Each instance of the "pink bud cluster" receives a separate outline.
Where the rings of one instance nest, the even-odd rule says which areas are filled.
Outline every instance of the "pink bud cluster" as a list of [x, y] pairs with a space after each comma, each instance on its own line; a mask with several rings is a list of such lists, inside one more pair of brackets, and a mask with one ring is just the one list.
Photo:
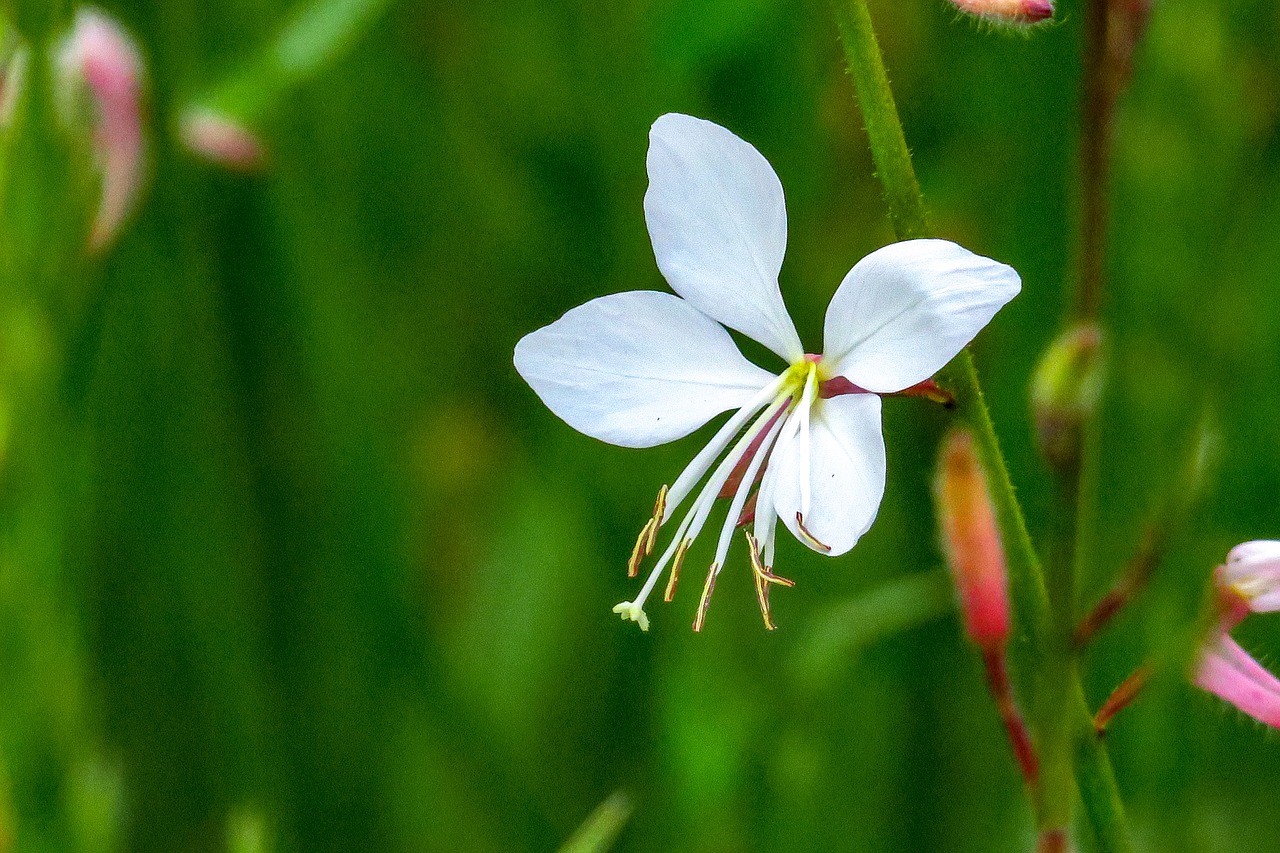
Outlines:
[[939, 465], [936, 493], [945, 555], [958, 591], [966, 632], [974, 643], [985, 650], [1002, 647], [1010, 631], [1010, 611], [1007, 590], [1007, 573], [1003, 549], [985, 477], [979, 465], [971, 433], [956, 429], [945, 438]]

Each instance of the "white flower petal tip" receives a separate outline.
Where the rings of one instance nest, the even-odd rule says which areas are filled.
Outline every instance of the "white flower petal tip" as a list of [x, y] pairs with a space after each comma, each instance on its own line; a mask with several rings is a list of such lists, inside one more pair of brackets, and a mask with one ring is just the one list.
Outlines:
[[696, 308], [721, 323], [760, 342], [791, 363], [804, 355], [800, 340], [777, 286], [788, 234], [783, 189], [770, 164], [754, 147], [713, 122], [678, 114], [667, 114], [656, 120], [650, 132], [647, 168], [650, 183], [644, 201], [646, 219], [658, 266], [673, 289]]
[[637, 623], [642, 631], [647, 632], [649, 627], [649, 619], [640, 605], [629, 601], [625, 601], [615, 606], [611, 611], [617, 614], [620, 614], [624, 621], [628, 620]]
[[1219, 581], [1226, 591], [1238, 595], [1251, 612], [1269, 612], [1280, 611], [1280, 541], [1256, 540], [1238, 545], [1229, 552], [1225, 563], [1218, 571]]
[[1020, 292], [1021, 280], [1014, 268], [974, 253], [948, 240], [922, 239], [889, 244], [865, 257], [852, 268], [832, 298], [825, 320], [825, 356], [832, 374], [844, 376], [861, 388], [878, 393], [895, 393], [922, 382], [943, 367], [988, 324], [997, 312]]

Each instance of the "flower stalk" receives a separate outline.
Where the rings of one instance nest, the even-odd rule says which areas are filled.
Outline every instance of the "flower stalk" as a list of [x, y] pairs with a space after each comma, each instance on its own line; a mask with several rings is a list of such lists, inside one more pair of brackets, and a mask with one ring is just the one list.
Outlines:
[[[1028, 686], [1028, 674], [1039, 672], [1042, 655], [1052, 652], [1052, 636], [1045, 636], [1049, 595], [983, 398], [971, 357], [966, 349], [937, 375], [941, 384], [955, 393], [957, 417], [973, 431], [978, 455], [988, 480], [1007, 557], [1017, 633], [1014, 645], [1015, 659], [1023, 668], [1021, 684]], [[835, 0], [836, 17], [850, 73], [864, 119], [879, 179], [884, 187], [890, 219], [899, 238], [928, 234], [927, 216], [865, 0]], [[1087, 812], [1103, 853], [1131, 850], [1122, 806], [1107, 752], [1093, 732], [1092, 719], [1077, 675], [1071, 666], [1063, 673], [1068, 695], [1062, 706], [1067, 739], [1076, 746], [1066, 765], [1073, 770]], [[1074, 796], [1070, 778], [1054, 777], [1052, 794], [1038, 803], [1038, 824], [1051, 833], [1065, 825], [1056, 812], [1063, 803], [1068, 811]], [[1059, 645], [1069, 649], [1073, 624], [1069, 626]], [[1055, 814], [1043, 815], [1044, 802], [1054, 803]], [[1042, 778], [1041, 789], [1051, 782]]]

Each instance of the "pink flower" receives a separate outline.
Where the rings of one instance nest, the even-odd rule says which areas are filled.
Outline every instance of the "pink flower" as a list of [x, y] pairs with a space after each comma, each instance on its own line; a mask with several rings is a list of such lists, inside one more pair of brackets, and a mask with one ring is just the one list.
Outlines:
[[114, 238], [135, 201], [142, 182], [145, 150], [142, 128], [141, 89], [144, 67], [140, 52], [131, 38], [116, 21], [100, 10], [85, 6], [77, 12], [71, 33], [64, 42], [59, 55], [65, 88], [73, 90], [86, 83], [95, 109], [95, 149], [102, 177], [101, 201], [91, 230], [90, 246], [99, 251]]
[[1196, 685], [1228, 702], [1250, 716], [1271, 727], [1280, 728], [1280, 681], [1246, 652], [1224, 632], [1206, 644], [1202, 651], [1194, 678]]
[[1221, 590], [1229, 597], [1234, 596], [1239, 606], [1251, 612], [1271, 612], [1280, 610], [1280, 541], [1256, 540], [1238, 545], [1229, 552], [1225, 564], [1217, 569], [1217, 579]]

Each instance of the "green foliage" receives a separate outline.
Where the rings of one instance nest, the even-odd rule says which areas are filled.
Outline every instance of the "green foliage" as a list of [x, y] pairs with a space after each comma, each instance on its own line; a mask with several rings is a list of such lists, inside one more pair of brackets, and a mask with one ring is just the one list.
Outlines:
[[[643, 225], [645, 131], [659, 113], [684, 110], [722, 123], [761, 148], [787, 187], [791, 239], [781, 287], [811, 350], [827, 299], [855, 260], [891, 237], [827, 2], [403, 2], [354, 21], [364, 36], [304, 74], [254, 84], [251, 70], [280, 33], [333, 34], [308, 5], [260, 0], [105, 3], [137, 35], [149, 63], [152, 165], [147, 196], [111, 254], [88, 264], [70, 235], [86, 223], [83, 141], [12, 136], [4, 152], [0, 365], [0, 851], [527, 851], [560, 849], [611, 791], [626, 789], [634, 806], [615, 851], [1027, 850], [1032, 818], [979, 669], [931, 573], [940, 563], [929, 499], [930, 469], [946, 414], [917, 399], [886, 401], [890, 483], [878, 523], [851, 555], [831, 562], [784, 542], [777, 568], [798, 587], [773, 593], [776, 633], [761, 629], [742, 544], [735, 544], [702, 635], [689, 632], [706, 544], [694, 549], [676, 602], [652, 607], [646, 636], [608, 611], [633, 592], [624, 563], [660, 483], [674, 478], [698, 438], [642, 453], [604, 446], [573, 432], [544, 409], [510, 366], [515, 340], [590, 297], [663, 285]], [[1119, 111], [1110, 282], [1103, 314], [1109, 357], [1078, 593], [1086, 605], [1102, 594], [1138, 546], [1144, 524], [1169, 502], [1207, 409], [1219, 426], [1219, 461], [1146, 591], [1088, 651], [1086, 697], [1093, 708], [1144, 658], [1186, 638], [1209, 571], [1237, 541], [1280, 536], [1280, 230], [1280, 13], [1263, 0], [1162, 0]], [[872, 10], [935, 231], [1019, 268], [1025, 291], [978, 340], [975, 359], [1035, 540], [1048, 528], [1047, 474], [1034, 452], [1027, 383], [1064, 310], [1073, 215], [1079, 4], [1061, 3], [1062, 24], [1016, 40], [974, 31], [937, 0], [895, 0]], [[1107, 739], [1134, 832], [1145, 850], [1264, 850], [1279, 835], [1277, 740], [1176, 678], [1165, 678], [1111, 726]], [[172, 118], [231, 78], [248, 90], [270, 158], [258, 176], [227, 175], [181, 149]], [[1257, 619], [1240, 638], [1266, 661], [1280, 659], [1280, 623]]]

